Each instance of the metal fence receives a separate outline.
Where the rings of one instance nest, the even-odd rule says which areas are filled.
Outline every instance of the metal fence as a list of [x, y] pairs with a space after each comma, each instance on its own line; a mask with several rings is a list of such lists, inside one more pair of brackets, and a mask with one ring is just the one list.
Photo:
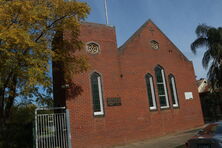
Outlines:
[[35, 112], [35, 142], [36, 148], [71, 148], [71, 137], [69, 123], [69, 114], [68, 110], [64, 107], [60, 107], [58, 108], [37, 108]]

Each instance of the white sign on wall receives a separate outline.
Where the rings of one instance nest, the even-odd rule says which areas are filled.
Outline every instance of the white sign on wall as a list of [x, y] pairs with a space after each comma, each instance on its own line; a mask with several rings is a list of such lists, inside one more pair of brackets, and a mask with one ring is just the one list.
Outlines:
[[185, 95], [185, 99], [188, 100], [193, 99], [193, 95], [192, 92], [186, 92], [184, 93]]

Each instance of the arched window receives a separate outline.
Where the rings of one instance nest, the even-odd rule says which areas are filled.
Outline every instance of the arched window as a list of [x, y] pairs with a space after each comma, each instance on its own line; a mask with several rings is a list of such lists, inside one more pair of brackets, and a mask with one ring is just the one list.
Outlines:
[[103, 97], [102, 90], [101, 77], [98, 73], [94, 72], [91, 76], [91, 85], [92, 93], [93, 103], [93, 107], [94, 115], [102, 115], [104, 114], [103, 103]]
[[158, 94], [160, 102], [160, 107], [163, 108], [168, 108], [169, 106], [169, 104], [167, 90], [165, 78], [164, 70], [161, 66], [157, 66], [155, 69], [156, 80], [158, 92]]
[[155, 93], [153, 83], [153, 78], [151, 74], [148, 73], [145, 75], [146, 85], [148, 98], [150, 110], [154, 110], [157, 109], [156, 102]]
[[171, 93], [172, 103], [173, 107], [178, 107], [179, 106], [178, 99], [177, 91], [176, 86], [175, 78], [171, 73], [169, 76], [169, 81]]

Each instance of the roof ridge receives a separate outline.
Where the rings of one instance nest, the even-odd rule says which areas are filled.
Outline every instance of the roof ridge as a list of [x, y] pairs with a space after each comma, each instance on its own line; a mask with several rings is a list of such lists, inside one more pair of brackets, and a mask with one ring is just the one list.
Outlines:
[[153, 22], [152, 21], [151, 19], [148, 19], [145, 23], [140, 26], [128, 39], [129, 40], [127, 40], [118, 48], [121, 52], [123, 49], [124, 48], [125, 48], [128, 43], [138, 34], [142, 31], [142, 28], [146, 26], [149, 22]]

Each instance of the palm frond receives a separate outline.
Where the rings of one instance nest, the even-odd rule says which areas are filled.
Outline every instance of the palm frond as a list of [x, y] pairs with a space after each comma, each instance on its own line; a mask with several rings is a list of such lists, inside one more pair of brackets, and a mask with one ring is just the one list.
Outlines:
[[206, 47], [206, 50], [202, 59], [202, 64], [205, 69], [208, 68], [210, 62], [211, 64], [207, 74], [208, 80], [210, 83], [214, 91], [214, 89], [222, 88], [222, 29], [221, 27], [217, 28], [208, 26], [204, 24], [202, 24], [197, 26], [195, 33], [196, 31], [197, 38], [191, 45], [191, 49], [194, 54], [196, 53], [196, 49], [202, 47]]
[[222, 41], [222, 27], [219, 27], [218, 29], [220, 36], [220, 41]]
[[219, 64], [221, 62], [219, 62], [221, 58], [222, 58], [222, 47], [221, 43], [217, 42], [215, 42], [211, 44], [208, 49], [210, 52], [211, 56], [214, 60], [218, 61]]
[[199, 25], [198, 25], [195, 31], [195, 32], [198, 38], [199, 37], [206, 37], [209, 29], [213, 27], [208, 26], [205, 24], [201, 24]]
[[218, 88], [222, 88], [222, 64], [219, 65], [219, 69], [218, 72], [219, 70], [218, 74], [220, 74], [216, 77], [218, 77]]
[[207, 74], [208, 80], [210, 83], [210, 85], [212, 88], [214, 90], [216, 86], [217, 80], [216, 76], [217, 68], [214, 63], [212, 63]]
[[191, 45], [191, 49], [194, 54], [196, 54], [196, 49], [201, 47], [208, 46], [208, 42], [207, 38], [201, 37], [197, 38]]
[[202, 60], [202, 64], [205, 69], [207, 69], [210, 61], [212, 57], [211, 56], [210, 50], [207, 50], [204, 54]]
[[207, 75], [208, 77], [208, 79], [213, 89], [214, 90], [222, 87], [222, 74], [221, 76], [222, 72], [222, 65], [217, 64], [217, 62], [215, 61], [213, 61]]

